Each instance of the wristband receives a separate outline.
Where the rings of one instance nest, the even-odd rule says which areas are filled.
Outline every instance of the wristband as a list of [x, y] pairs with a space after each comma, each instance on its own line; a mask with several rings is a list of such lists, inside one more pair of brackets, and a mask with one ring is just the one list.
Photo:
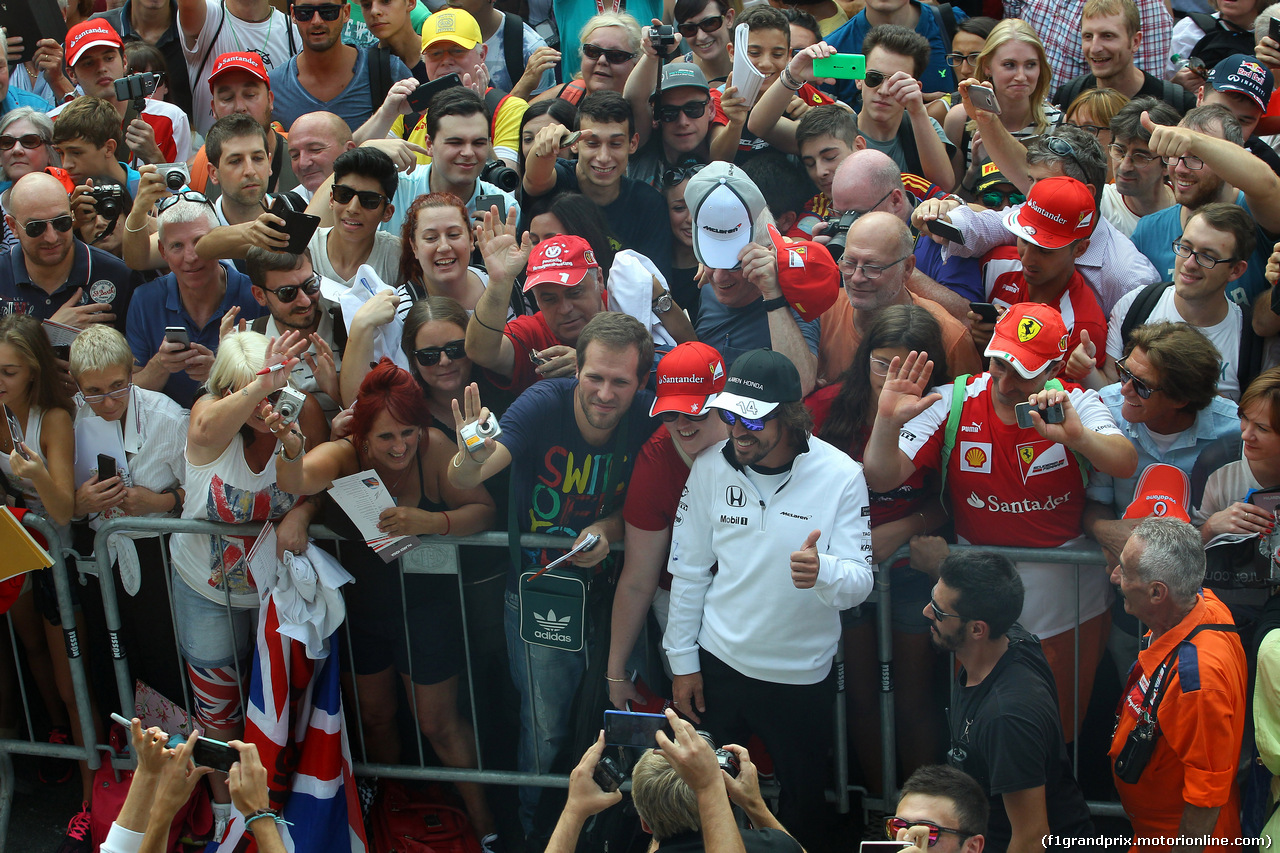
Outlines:
[[607, 682], [616, 683], [624, 683], [630, 680], [627, 678], [616, 678], [610, 677], [606, 674], [605, 678]]
[[784, 66], [779, 76], [779, 79], [784, 88], [797, 93], [803, 86], [804, 82], [796, 79], [791, 73], [788, 66]]
[[789, 307], [789, 303], [785, 297], [780, 296], [772, 299], [763, 300], [762, 306], [766, 312]]
[[136, 229], [130, 228], [126, 219], [125, 227], [125, 231], [129, 233], [138, 233], [143, 231], [147, 229], [148, 225], [145, 219], [143, 224], [140, 228]]
[[269, 809], [259, 809], [246, 819], [244, 827], [247, 832], [252, 823], [257, 820], [264, 818], [271, 818], [273, 821], [277, 819], [275, 812]]
[[184, 506], [184, 502], [180, 493], [176, 487], [172, 487], [161, 490], [161, 494], [169, 494], [173, 495], [174, 501], [174, 507], [167, 513], [168, 517], [177, 518], [181, 516]]
[[444, 518], [446, 522], [446, 527], [445, 531], [441, 535], [448, 536], [451, 529], [451, 521], [446, 511], [441, 511], [440, 515], [441, 514]]

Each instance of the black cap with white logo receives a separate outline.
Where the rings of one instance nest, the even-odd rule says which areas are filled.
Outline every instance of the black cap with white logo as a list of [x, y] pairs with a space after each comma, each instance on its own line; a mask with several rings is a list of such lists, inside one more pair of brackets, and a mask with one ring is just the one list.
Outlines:
[[766, 348], [748, 351], [739, 356], [729, 370], [724, 389], [708, 406], [728, 410], [744, 417], [761, 418], [773, 411], [781, 403], [799, 401], [803, 397], [801, 381], [797, 368], [787, 356]]

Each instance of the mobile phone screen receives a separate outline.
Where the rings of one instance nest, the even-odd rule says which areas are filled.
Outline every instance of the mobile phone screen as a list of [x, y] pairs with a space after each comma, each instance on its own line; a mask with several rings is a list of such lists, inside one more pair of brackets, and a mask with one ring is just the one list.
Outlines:
[[664, 730], [669, 737], [675, 737], [665, 715], [611, 710], [605, 712], [604, 719], [605, 739], [607, 745], [629, 746], [644, 749], [656, 746], [656, 733]]
[[203, 737], [199, 737], [194, 747], [191, 758], [194, 763], [199, 766], [205, 766], [225, 772], [229, 770], [232, 764], [239, 760], [239, 754], [236, 749], [223, 742]]

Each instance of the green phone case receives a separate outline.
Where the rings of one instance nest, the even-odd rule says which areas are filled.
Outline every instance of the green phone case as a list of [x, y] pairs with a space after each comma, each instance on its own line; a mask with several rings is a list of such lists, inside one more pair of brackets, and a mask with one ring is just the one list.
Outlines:
[[864, 79], [866, 74], [866, 59], [864, 55], [856, 54], [836, 54], [823, 58], [815, 58], [813, 62], [814, 78], [855, 79]]

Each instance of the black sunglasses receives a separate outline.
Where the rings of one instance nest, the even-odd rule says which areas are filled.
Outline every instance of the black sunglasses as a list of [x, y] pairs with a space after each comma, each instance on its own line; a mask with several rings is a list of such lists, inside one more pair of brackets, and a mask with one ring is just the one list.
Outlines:
[[466, 357], [464, 339], [452, 340], [439, 347], [430, 347], [414, 350], [413, 354], [419, 364], [425, 367], [434, 366], [440, 363], [442, 355], [447, 355], [451, 362]]
[[668, 411], [660, 413], [661, 420], [665, 423], [672, 423], [682, 416], [687, 420], [693, 422], [702, 422], [709, 416], [710, 411], [705, 409], [701, 415], [693, 415], [682, 412], [676, 412]]
[[1162, 389], [1159, 387], [1150, 385], [1127, 370], [1126, 364], [1127, 357], [1117, 361], [1115, 365], [1118, 377], [1122, 386], [1128, 383], [1132, 383], [1133, 388], [1140, 398], [1145, 400], [1150, 398], [1152, 394]]
[[679, 25], [677, 28], [681, 35], [686, 39], [690, 39], [694, 38], [699, 30], [706, 33], [711, 33], [717, 31], [722, 27], [724, 20], [724, 15], [716, 15], [718, 16], [709, 17], [697, 22], [691, 22]]
[[288, 304], [294, 302], [300, 290], [310, 297], [320, 293], [320, 275], [314, 275], [301, 285], [285, 285], [273, 290], [263, 287], [264, 291], [273, 295], [282, 303]]
[[156, 209], [156, 214], [159, 215], [180, 201], [188, 201], [208, 206], [213, 210], [213, 203], [203, 194], [198, 191], [192, 190], [182, 190], [175, 194], [160, 200], [157, 204]]
[[935, 846], [941, 833], [951, 833], [966, 839], [972, 836], [960, 830], [944, 827], [933, 822], [920, 820], [912, 821], [896, 816], [886, 816], [885, 821], [885, 827], [886, 837], [891, 840], [896, 840], [899, 830], [920, 826], [928, 827], [928, 839], [927, 846], [931, 847]]
[[582, 53], [585, 57], [594, 61], [599, 59], [603, 56], [606, 62], [611, 65], [618, 65], [623, 64], [635, 58], [635, 53], [617, 49], [607, 49], [588, 43], [581, 46]]
[[662, 189], [669, 189], [699, 173], [704, 168], [706, 164], [698, 163], [688, 163], [677, 167], [668, 168], [662, 175]]
[[886, 75], [882, 72], [872, 70], [868, 70], [865, 75], [864, 82], [864, 86], [871, 89], [876, 89], [885, 81]]
[[23, 228], [29, 238], [39, 238], [46, 233], [47, 227], [51, 225], [59, 233], [66, 233], [72, 229], [74, 222], [70, 214], [66, 214], [51, 219], [33, 220], [26, 222]]
[[385, 195], [372, 191], [358, 191], [351, 187], [342, 184], [334, 183], [331, 188], [331, 196], [333, 201], [339, 204], [347, 204], [354, 198], [358, 198], [360, 206], [367, 210], [376, 210], [388, 200]]
[[1076, 165], [1083, 175], [1089, 175], [1089, 170], [1085, 168], [1073, 146], [1066, 139], [1056, 136], [1044, 136], [1040, 138], [1051, 153], [1059, 157], [1069, 157]]
[[39, 134], [31, 133], [16, 137], [8, 135], [0, 135], [0, 150], [7, 151], [12, 149], [19, 144], [25, 149], [30, 150], [35, 150], [47, 144], [46, 142]]
[[336, 21], [341, 14], [342, 6], [335, 4], [325, 4], [321, 5], [295, 5], [292, 11], [294, 19], [300, 23], [309, 22], [318, 13], [323, 21], [328, 22]]
[[655, 111], [655, 115], [662, 123], [671, 123], [677, 121], [682, 113], [692, 119], [701, 118], [706, 112], [709, 100], [690, 101], [680, 105], [659, 105]]

